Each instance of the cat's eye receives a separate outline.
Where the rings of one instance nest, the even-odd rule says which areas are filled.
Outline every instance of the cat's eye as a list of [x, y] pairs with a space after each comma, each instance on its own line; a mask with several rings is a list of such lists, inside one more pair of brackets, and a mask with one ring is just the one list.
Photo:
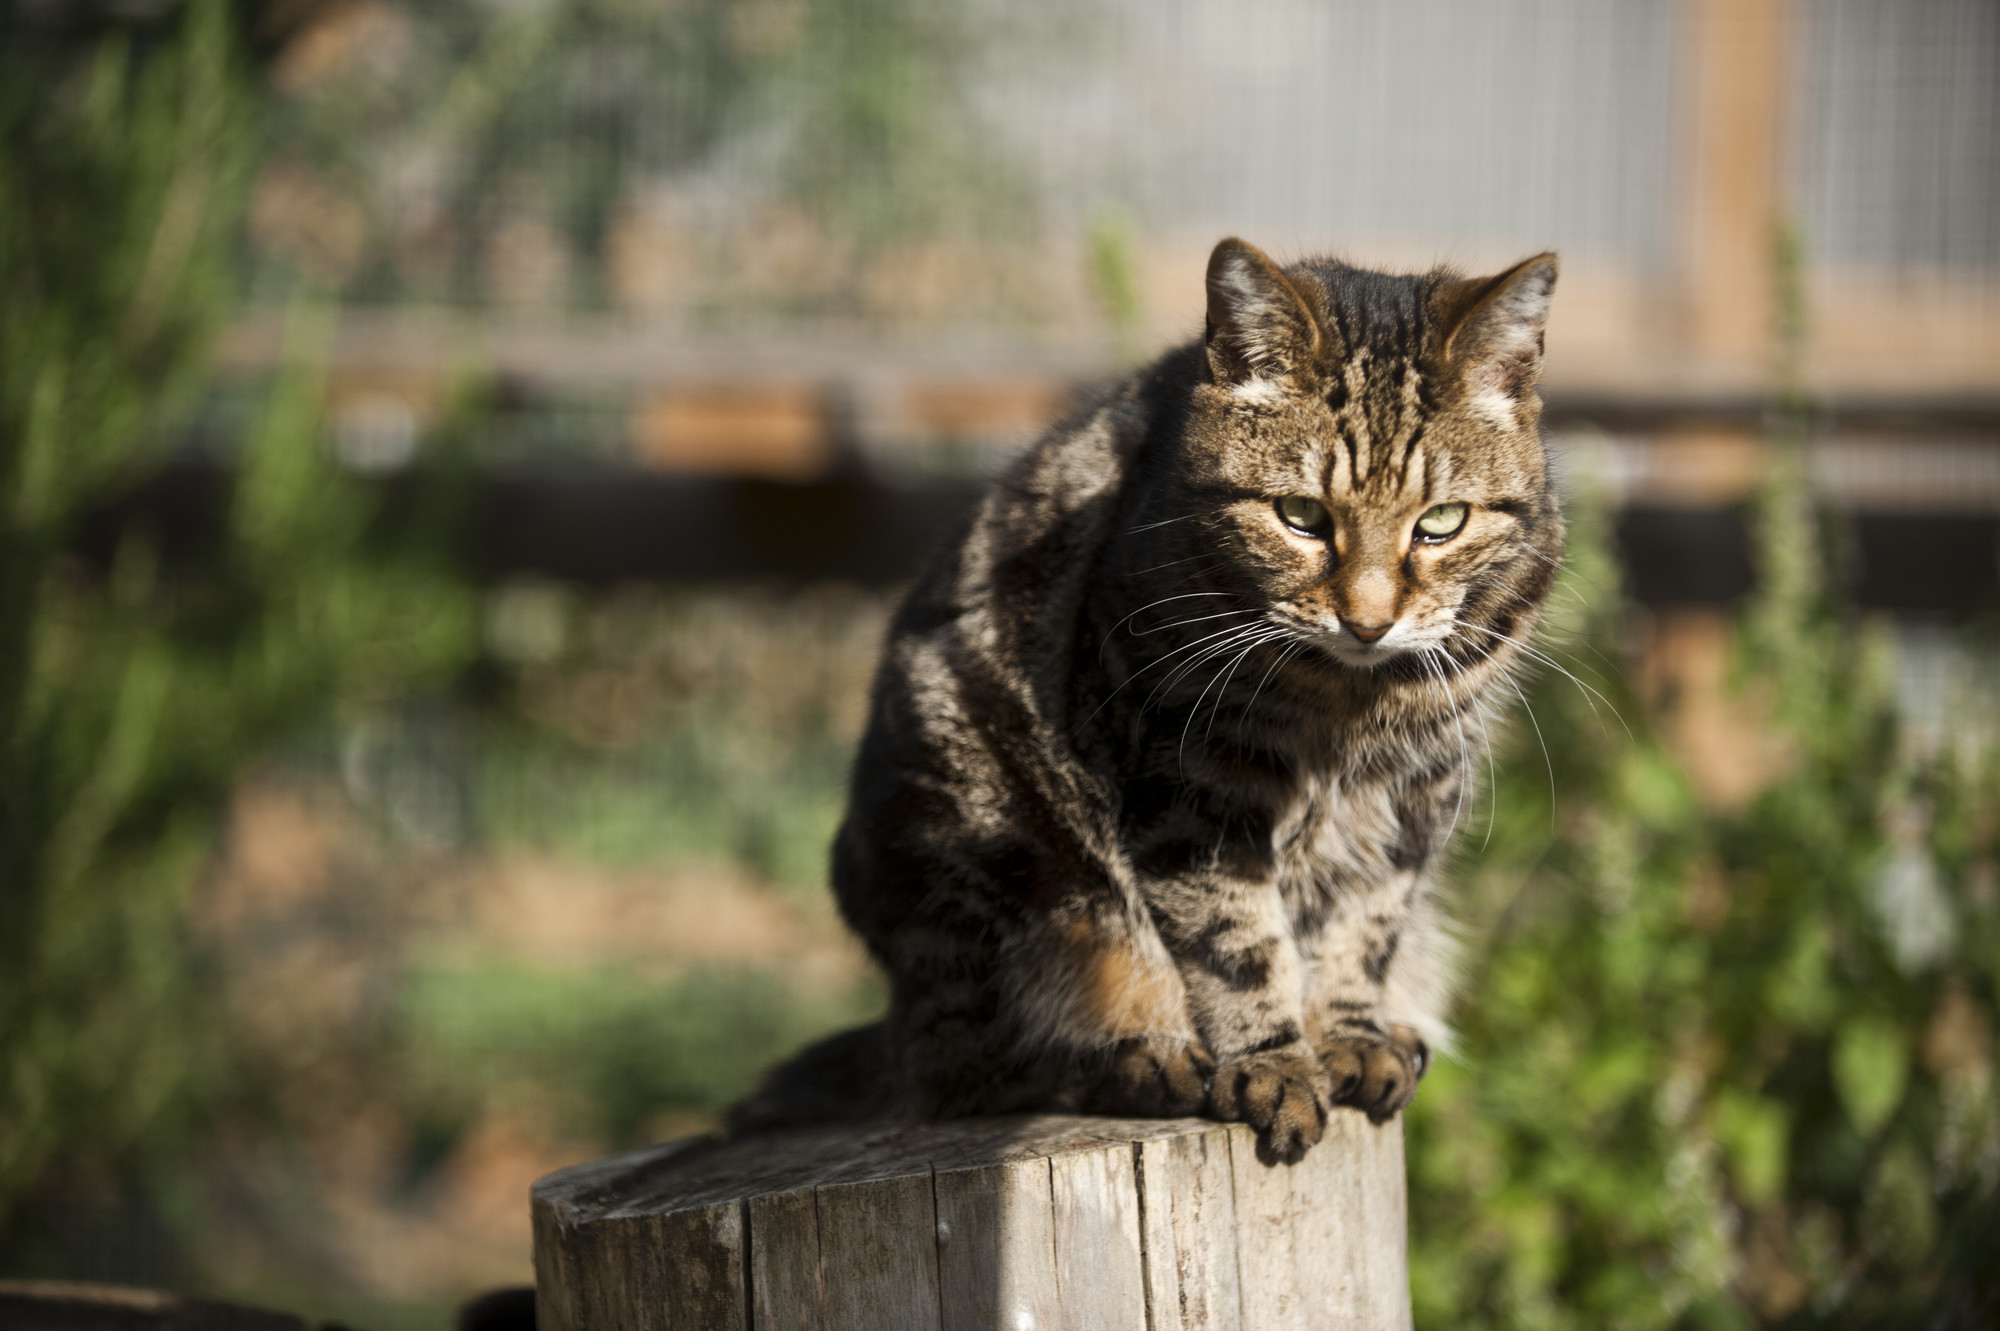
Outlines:
[[1323, 537], [1331, 528], [1330, 514], [1323, 504], [1307, 496], [1293, 495], [1279, 498], [1275, 504], [1276, 513], [1287, 526], [1304, 535]]
[[1417, 520], [1416, 529], [1419, 538], [1434, 541], [1441, 541], [1454, 535], [1465, 525], [1470, 507], [1461, 501], [1436, 505], [1425, 511]]

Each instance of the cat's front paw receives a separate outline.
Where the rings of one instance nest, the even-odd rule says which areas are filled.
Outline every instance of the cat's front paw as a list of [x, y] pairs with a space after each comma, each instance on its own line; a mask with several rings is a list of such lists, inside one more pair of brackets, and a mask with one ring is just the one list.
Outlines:
[[1382, 1123], [1408, 1105], [1415, 1096], [1417, 1084], [1429, 1067], [1429, 1053], [1427, 1044], [1409, 1026], [1391, 1026], [1386, 1036], [1353, 1035], [1327, 1038], [1319, 1048], [1332, 1086], [1331, 1099], [1335, 1105], [1350, 1105], [1365, 1111], [1373, 1122]]
[[1205, 1049], [1188, 1041], [1149, 1037], [1125, 1039], [1114, 1052], [1110, 1067], [1089, 1097], [1089, 1107], [1093, 1112], [1136, 1117], [1182, 1117], [1200, 1113], [1206, 1101], [1214, 1060]]
[[1215, 1070], [1209, 1108], [1217, 1119], [1246, 1122], [1259, 1133], [1258, 1155], [1267, 1163], [1295, 1163], [1322, 1137], [1330, 1105], [1326, 1073], [1319, 1060], [1303, 1047], [1286, 1047], [1226, 1060]]

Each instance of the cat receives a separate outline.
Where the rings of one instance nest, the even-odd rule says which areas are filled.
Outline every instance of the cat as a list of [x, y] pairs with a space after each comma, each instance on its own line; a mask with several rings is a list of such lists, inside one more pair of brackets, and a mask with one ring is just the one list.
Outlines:
[[730, 1115], [734, 1133], [885, 1113], [921, 1118], [1037, 1110], [1210, 1117], [1250, 1124], [1267, 1161], [1296, 1161], [1321, 1138], [1331, 1107], [1351, 1104], [1381, 1122], [1407, 1105], [1446, 1029], [1451, 947], [1433, 882], [1442, 847], [1467, 808], [1481, 700], [1518, 668], [1559, 564], [1564, 529], [1538, 424], [1543, 335], [1558, 263], [1543, 253], [1492, 277], [1382, 274], [1323, 259], [1281, 267], [1246, 241], [1224, 239], [1208, 262], [1206, 331], [1057, 426], [995, 485], [910, 592], [890, 627], [832, 865], [839, 907], [890, 977], [885, 1021], [826, 1040], [778, 1069]]

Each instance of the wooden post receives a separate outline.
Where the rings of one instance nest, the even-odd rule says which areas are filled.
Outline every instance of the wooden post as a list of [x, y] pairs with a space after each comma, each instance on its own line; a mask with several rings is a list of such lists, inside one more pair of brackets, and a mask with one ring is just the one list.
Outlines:
[[1684, 258], [1692, 347], [1709, 356], [1761, 364], [1771, 351], [1774, 301], [1773, 262], [1780, 209], [1788, 31], [1787, 0], [1684, 0], [1688, 26], [1688, 173], [1684, 192], [1689, 205]]
[[866, 1126], [790, 1133], [726, 1144], [694, 1137], [562, 1171], [539, 1181], [533, 1192], [538, 1324], [545, 1331], [1274, 1331], [1393, 1331], [1410, 1326], [1401, 1120], [1377, 1127], [1352, 1110], [1336, 1110], [1323, 1141], [1296, 1167], [1260, 1164], [1249, 1129], [1201, 1120], [1130, 1120], [1045, 1116], [983, 1119], [901, 1128]]

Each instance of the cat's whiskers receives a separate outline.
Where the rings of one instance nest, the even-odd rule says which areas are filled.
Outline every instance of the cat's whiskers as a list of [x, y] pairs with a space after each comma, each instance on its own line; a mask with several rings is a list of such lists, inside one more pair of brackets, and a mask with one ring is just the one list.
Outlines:
[[1132, 571], [1131, 576], [1137, 577], [1198, 560], [1212, 560], [1217, 557], [1211, 552], [1204, 552], [1151, 566], [1147, 568]]
[[[1222, 677], [1211, 712], [1210, 720], [1204, 734], [1204, 745], [1212, 736], [1214, 725], [1225, 697], [1229, 681], [1244, 659], [1258, 647], [1288, 635], [1274, 626], [1272, 631], [1251, 642], [1239, 652], [1228, 668], [1227, 674]], [[1198, 698], [1195, 710], [1199, 710], [1200, 702]], [[1184, 748], [1186, 731], [1184, 727], [1183, 742]], [[1190, 725], [1195, 713], [1190, 713]], [[1208, 690], [1204, 689], [1202, 697], [1206, 696]]]
[[1493, 744], [1485, 709], [1479, 700], [1475, 697], [1473, 711], [1481, 729], [1483, 747], [1489, 774], [1489, 811], [1485, 834], [1481, 847], [1482, 854], [1489, 844], [1497, 818], [1497, 802], [1499, 790], [1493, 752]]
[[[1582, 645], [1614, 674], [1618, 673], [1615, 665], [1592, 644], [1586, 641]], [[1533, 609], [1536, 602], [1518, 591], [1510, 590], [1507, 594], [1507, 600]], [[1570, 591], [1583, 608], [1589, 610], [1589, 603], [1573, 588], [1566, 585], [1557, 587], [1557, 591]], [[1579, 667], [1597, 675], [1602, 682], [1607, 676], [1585, 663], [1578, 661]], [[1545, 642], [1549, 636], [1549, 627], [1545, 620], [1541, 627]]]
[[1206, 622], [1221, 618], [1262, 613], [1254, 610], [1244, 609], [1178, 620], [1149, 629], [1132, 629], [1133, 636], [1147, 636], [1190, 624]]
[[[1488, 769], [1489, 812], [1481, 847], [1482, 852], [1489, 846], [1497, 816], [1497, 801], [1499, 790], [1489, 718], [1476, 690], [1465, 700], [1479, 726], [1482, 739], [1481, 745]], [[1442, 643], [1427, 652], [1441, 674], [1464, 675], [1468, 667], [1451, 656], [1446, 649], [1447, 644]], [[1507, 681], [1521, 699], [1533, 723], [1534, 718], [1525, 698], [1501, 664], [1489, 655], [1481, 659], [1495, 665], [1495, 673]], [[1455, 618], [1451, 621], [1455, 626], [1479, 627], [1463, 623]], [[1550, 773], [1553, 793], [1553, 772], [1551, 764]], [[1545, 763], [1547, 759], [1547, 750], [1544, 744]], [[1458, 820], [1455, 812], [1453, 827]], [[1538, 738], [1540, 734], [1538, 723], [1536, 727]]]
[[1210, 516], [1202, 513], [1188, 513], [1127, 529], [1127, 535], [1134, 535], [1150, 531], [1180, 522], [1193, 520]]
[[1546, 742], [1532, 708], [1518, 684], [1511, 676], [1503, 674], [1502, 678], [1516, 694], [1530, 720], [1545, 758], [1545, 766], [1548, 775], [1551, 800], [1551, 831], [1556, 828], [1556, 783], [1552, 760]]
[[1260, 645], [1286, 635], [1283, 630], [1273, 626], [1266, 626], [1262, 632], [1253, 632], [1243, 644], [1225, 670], [1219, 669], [1205, 686], [1190, 709], [1178, 747], [1178, 760], [1184, 768], [1186, 742], [1192, 726], [1210, 690], [1221, 684], [1204, 738], [1204, 745], [1212, 734], [1215, 717], [1222, 703], [1228, 680], [1246, 657]]
[[[1193, 592], [1160, 598], [1128, 614], [1107, 631], [1100, 645], [1098, 660], [1101, 664], [1112, 640], [1118, 631], [1147, 610], [1179, 600], [1209, 597], [1225, 597], [1232, 594], [1225, 592]], [[1132, 636], [1144, 636], [1196, 623], [1208, 622], [1215, 619], [1258, 613], [1254, 610], [1242, 609], [1209, 615], [1172, 620], [1150, 629], [1131, 629]]]
[[1173, 671], [1155, 687], [1141, 706], [1143, 710], [1164, 693], [1168, 692], [1207, 662], [1236, 648], [1249, 636], [1268, 626], [1261, 623], [1241, 626], [1225, 632], [1231, 635], [1211, 645], [1187, 660], [1178, 664]]
[[1157, 606], [1180, 600], [1207, 597], [1227, 596], [1231, 593], [1210, 591], [1182, 593], [1157, 599], [1132, 611], [1115, 624], [1106, 634], [1106, 641], [1120, 629], [1139, 615]]
[[[1459, 755], [1460, 782], [1453, 818], [1443, 840], [1447, 843], [1454, 832], [1463, 810], [1466, 781], [1464, 767], [1470, 756], [1469, 742], [1465, 734], [1460, 710], [1452, 705], [1451, 715], [1458, 732], [1460, 744]], [[1435, 657], [1435, 649], [1426, 648], [1417, 654], [1427, 670], [1426, 684], [1435, 682], [1449, 706], [1453, 701], [1451, 690]]]
[[1163, 654], [1134, 671], [1101, 700], [1097, 707], [1076, 726], [1077, 731], [1088, 724], [1126, 687], [1148, 670], [1215, 639], [1243, 631], [1254, 626], [1236, 626], [1215, 631]]
[[1253, 714], [1256, 701], [1265, 685], [1276, 671], [1306, 644], [1294, 637], [1277, 653], [1253, 692], [1244, 709], [1244, 715], [1246, 720]]
[[[1514, 646], [1528, 657], [1558, 672], [1578, 687], [1601, 726], [1601, 714], [1597, 709], [1597, 702], [1601, 700], [1625, 730], [1628, 738], [1633, 737], [1630, 728], [1616, 706], [1601, 692], [1587, 683], [1544, 651], [1520, 639], [1509, 637], [1491, 629], [1454, 619], [1456, 626], [1483, 633]], [[1512, 684], [1512, 677], [1503, 675]]]
[[[1601, 592], [1606, 590], [1594, 581], [1578, 573], [1568, 561], [1552, 557], [1531, 545], [1521, 544], [1518, 548], [1539, 559], [1554, 569]], [[1578, 592], [1577, 596], [1580, 603], [1589, 609], [1589, 602]]]

